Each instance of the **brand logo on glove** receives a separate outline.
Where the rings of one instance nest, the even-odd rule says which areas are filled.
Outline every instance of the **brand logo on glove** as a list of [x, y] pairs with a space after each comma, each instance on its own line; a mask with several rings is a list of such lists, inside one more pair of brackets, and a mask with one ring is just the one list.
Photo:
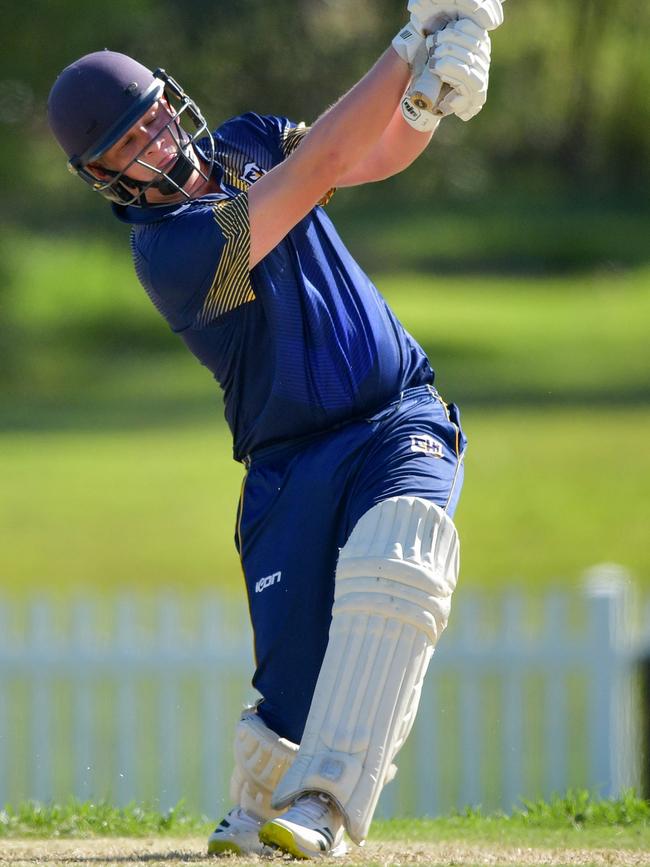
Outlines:
[[260, 593], [264, 590], [273, 585], [281, 582], [281, 570], [268, 576], [262, 578], [257, 581], [255, 585], [255, 592]]
[[254, 162], [248, 162], [239, 178], [249, 185], [253, 183], [265, 174], [266, 172]]
[[421, 112], [415, 107], [408, 97], [405, 97], [402, 102], [402, 111], [407, 115], [413, 120], [417, 120], [420, 116]]
[[420, 452], [430, 457], [439, 458], [443, 458], [443, 447], [441, 443], [430, 435], [420, 434], [420, 435], [410, 435], [411, 445], [411, 451], [416, 452]]

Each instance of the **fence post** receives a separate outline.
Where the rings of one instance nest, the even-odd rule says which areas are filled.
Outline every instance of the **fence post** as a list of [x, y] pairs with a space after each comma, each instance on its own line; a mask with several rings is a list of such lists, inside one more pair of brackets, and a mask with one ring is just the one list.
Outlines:
[[129, 802], [137, 799], [140, 788], [140, 764], [137, 760], [136, 735], [137, 716], [135, 676], [137, 672], [138, 654], [140, 650], [139, 608], [136, 608], [136, 600], [133, 596], [125, 594], [116, 599], [116, 629], [113, 639], [113, 655], [117, 663], [115, 670], [117, 684], [116, 707], [116, 763], [113, 795], [118, 806], [126, 806]]
[[[475, 665], [470, 662], [464, 666], [459, 685], [459, 720], [461, 744], [460, 789], [460, 801], [463, 806], [475, 808], [480, 806], [482, 793], [481, 768], [484, 728], [481, 724], [482, 716], [481, 701], [481, 681]], [[481, 622], [479, 596], [475, 593], [466, 596], [459, 614], [458, 635], [459, 648], [467, 661], [481, 652], [481, 637], [476, 635]]]
[[44, 668], [52, 655], [56, 656], [59, 647], [54, 635], [52, 619], [52, 601], [47, 597], [33, 602], [30, 607], [30, 632], [28, 640], [34, 653], [35, 666], [31, 680], [31, 715], [30, 728], [32, 751], [32, 789], [37, 800], [48, 803], [53, 797], [52, 761], [51, 739], [52, 735], [52, 697], [51, 676]]
[[502, 718], [502, 751], [503, 773], [502, 808], [509, 813], [519, 801], [523, 791], [523, 732], [524, 726], [523, 713], [522, 673], [519, 657], [524, 639], [523, 617], [524, 611], [524, 600], [519, 591], [512, 590], [502, 596], [502, 636], [501, 641], [506, 654], [506, 660], [503, 667]]
[[[220, 692], [219, 678], [215, 676], [216, 667], [213, 661], [218, 652], [220, 628], [220, 624], [223, 618], [219, 597], [211, 592], [199, 597], [200, 611], [200, 633], [201, 649], [205, 662], [201, 680], [200, 695], [201, 730], [201, 754], [202, 790], [200, 794], [202, 812], [206, 815], [212, 817], [230, 808], [230, 803], [223, 801], [223, 794], [220, 790], [219, 781], [226, 752], [229, 765], [232, 748], [232, 731], [224, 731], [219, 724], [219, 706], [223, 696]], [[221, 803], [218, 799], [221, 794]]]
[[72, 612], [72, 624], [71, 645], [78, 668], [73, 684], [73, 702], [74, 712], [72, 729], [74, 741], [73, 757], [74, 765], [74, 795], [81, 800], [85, 800], [94, 795], [93, 782], [96, 778], [96, 752], [94, 698], [93, 658], [97, 648], [96, 638], [97, 622], [95, 605], [88, 599], [77, 599], [73, 605]]
[[641, 614], [642, 618], [640, 639], [637, 659], [639, 678], [639, 697], [640, 701], [639, 720], [639, 755], [640, 759], [639, 780], [639, 795], [644, 798], [650, 798], [650, 599], [646, 599]]
[[[544, 748], [546, 754], [544, 796], [560, 795], [566, 787], [567, 773], [568, 739], [567, 724], [568, 720], [567, 705], [567, 665], [557, 666], [547, 664], [544, 668], [545, 710], [545, 743]], [[544, 599], [544, 639], [549, 647], [562, 647], [571, 641], [567, 620], [567, 595], [559, 592], [551, 592]]]
[[0, 600], [0, 809], [9, 801], [8, 770], [8, 759], [10, 746], [9, 739], [10, 732], [9, 727], [9, 677], [4, 678], [3, 664], [11, 645], [10, 638], [8, 634], [8, 625], [11, 621], [10, 604], [15, 611], [15, 603], [11, 604], [5, 595]]
[[166, 664], [166, 670], [157, 675], [158, 707], [158, 750], [160, 758], [159, 799], [161, 811], [166, 812], [175, 806], [181, 798], [178, 761], [179, 745], [179, 676], [177, 668], [173, 663], [175, 656], [182, 656], [186, 651], [186, 641], [179, 628], [178, 619], [181, 600], [166, 592], [158, 601], [157, 610], [156, 637], [159, 656]]
[[632, 679], [632, 659], [630, 651], [633, 639], [633, 626], [630, 615], [631, 580], [629, 574], [623, 567], [613, 564], [603, 564], [589, 569], [584, 575], [584, 585], [590, 619], [589, 630], [591, 674], [589, 686], [589, 716], [592, 734], [590, 745], [590, 780], [592, 788], [603, 797], [612, 798], [619, 797], [625, 788], [634, 786], [637, 781], [634, 766], [634, 746], [636, 725]]

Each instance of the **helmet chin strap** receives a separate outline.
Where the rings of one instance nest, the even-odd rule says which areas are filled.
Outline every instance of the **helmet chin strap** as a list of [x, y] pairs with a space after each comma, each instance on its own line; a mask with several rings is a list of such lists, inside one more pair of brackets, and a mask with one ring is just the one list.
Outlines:
[[[197, 167], [181, 148], [179, 148], [178, 157], [174, 163], [163, 175], [159, 180], [143, 181], [133, 178], [126, 174], [122, 176], [122, 183], [140, 192], [139, 198], [141, 206], [147, 206], [146, 193], [148, 189], [155, 189], [165, 196], [171, 196], [179, 192]], [[118, 172], [110, 172], [111, 175], [118, 176]]]
[[176, 141], [178, 149], [178, 157], [170, 169], [165, 172], [163, 177], [152, 184], [162, 195], [169, 196], [173, 195], [182, 189], [196, 167], [187, 154], [191, 151], [190, 138], [180, 124], [176, 123], [170, 126], [171, 135]]
[[151, 186], [155, 187], [160, 193], [166, 196], [174, 195], [179, 192], [179, 187], [182, 188], [189, 179], [196, 167], [183, 150], [179, 150], [179, 154], [177, 159], [171, 168], [164, 173], [164, 177], [158, 181], [154, 181]]

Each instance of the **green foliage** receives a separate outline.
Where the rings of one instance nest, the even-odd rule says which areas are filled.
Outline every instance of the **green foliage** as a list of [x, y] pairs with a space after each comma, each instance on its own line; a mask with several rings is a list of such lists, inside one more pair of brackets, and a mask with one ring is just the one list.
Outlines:
[[[354, 254], [371, 273], [415, 271], [425, 274], [486, 272], [505, 275], [523, 273], [531, 276], [600, 271], [614, 272], [647, 263], [650, 258], [647, 242], [650, 231], [649, 209], [620, 200], [597, 201], [587, 196], [569, 200], [561, 191], [534, 186], [515, 195], [485, 195], [451, 203], [441, 203], [437, 192], [433, 192], [429, 203], [420, 205], [399, 198], [400, 192], [396, 180], [387, 182], [386, 187], [338, 192], [328, 207], [338, 229]], [[405, 175], [417, 185], [420, 181], [417, 162]], [[460, 156], [452, 155], [447, 165], [461, 174]]]
[[[618, 799], [599, 799], [586, 789], [569, 790], [565, 796], [558, 795], [548, 800], [538, 799], [533, 801], [523, 800], [521, 807], [516, 808], [509, 814], [501, 813], [487, 814], [480, 808], [468, 808], [445, 819], [460, 830], [463, 826], [479, 826], [486, 823], [500, 824], [515, 827], [537, 828], [547, 830], [605, 828], [628, 828], [632, 826], [650, 826], [650, 801], [639, 797], [632, 789], [626, 790]], [[390, 835], [393, 831], [398, 835], [408, 829], [411, 835], [417, 836], [419, 823], [426, 829], [427, 820], [414, 820], [400, 819], [385, 823], [380, 834]]]
[[[597, 800], [584, 790], [555, 798], [548, 802], [539, 801], [516, 810], [511, 814], [484, 814], [478, 809], [435, 819], [401, 819], [376, 821], [371, 828], [371, 840], [431, 841], [445, 839], [491, 839], [507, 837], [526, 839], [526, 831], [535, 829], [548, 833], [560, 831], [582, 831], [580, 844], [589, 845], [586, 833], [600, 830], [619, 831], [636, 831], [637, 836], [621, 840], [620, 833], [609, 841], [614, 845], [639, 844], [642, 833], [647, 842], [647, 831], [650, 825], [650, 802], [637, 797], [631, 790], [616, 800]], [[117, 808], [106, 802], [84, 802], [71, 799], [64, 804], [46, 805], [30, 802], [13, 807], [9, 804], [0, 813], [0, 837], [21, 837], [32, 838], [112, 836], [139, 837], [152, 835], [181, 837], [208, 833], [211, 827], [206, 818], [189, 815], [181, 803], [163, 815], [148, 805], [131, 804], [123, 808]]]
[[[74, 0], [33, 0], [27, 16], [19, 4], [6, 4], [3, 25], [12, 38], [3, 46], [0, 97], [2, 187], [6, 214], [43, 226], [85, 224], [99, 214], [99, 205], [81, 183], [68, 177], [61, 154], [48, 131], [45, 119], [46, 96], [58, 72], [75, 58], [104, 47], [133, 54], [152, 68], [164, 66], [197, 98], [214, 127], [228, 116], [252, 109], [311, 121], [353, 84], [385, 48], [405, 16], [405, 0], [355, 0], [351, 16], [349, 0], [242, 0], [214, 5], [202, 0], [186, 3], [179, 0], [124, 0], [91, 8]], [[506, 7], [506, 25], [494, 34], [490, 100], [484, 112], [469, 125], [452, 119], [444, 123], [430, 152], [421, 162], [417, 183], [405, 176], [396, 183], [410, 201], [472, 197], [483, 194], [499, 197], [505, 187], [518, 187], [528, 179], [551, 179], [556, 186], [613, 192], [643, 191], [650, 181], [650, 105], [647, 99], [650, 77], [647, 59], [648, 7], [630, 0], [587, 0], [579, 5], [552, 0], [545, 3], [518, 3]]]
[[107, 836], [123, 836], [136, 837], [152, 835], [167, 835], [182, 836], [205, 831], [205, 818], [192, 817], [185, 811], [182, 802], [164, 814], [150, 806], [132, 803], [120, 809], [106, 802], [83, 802], [72, 798], [63, 804], [43, 804], [36, 802], [27, 802], [14, 807], [7, 805], [0, 813], [0, 837], [28, 837], [41, 838]]
[[629, 848], [646, 850], [650, 848], [650, 801], [637, 797], [633, 791], [626, 792], [618, 799], [599, 800], [585, 790], [567, 792], [565, 797], [557, 796], [548, 801], [524, 802], [523, 807], [515, 809], [509, 815], [501, 812], [486, 813], [480, 809], [470, 809], [444, 817], [433, 819], [396, 819], [372, 824], [371, 838], [377, 840], [404, 840], [414, 844], [432, 841], [461, 841], [465, 844], [477, 843], [481, 845], [495, 844], [532, 847]]
[[557, 797], [549, 801], [540, 800], [523, 802], [524, 809], [513, 812], [511, 820], [531, 827], [560, 827], [564, 826], [584, 828], [597, 826], [626, 827], [637, 824], [650, 825], [650, 801], [638, 798], [633, 790], [627, 790], [618, 800], [594, 800], [587, 790], [568, 791], [566, 797]]

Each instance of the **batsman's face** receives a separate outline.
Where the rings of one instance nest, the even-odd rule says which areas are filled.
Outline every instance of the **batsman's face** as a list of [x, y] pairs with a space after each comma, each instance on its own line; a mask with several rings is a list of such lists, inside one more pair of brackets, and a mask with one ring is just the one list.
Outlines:
[[[103, 180], [108, 180], [109, 176], [103, 169], [108, 169], [112, 172], [125, 172], [124, 182], [128, 184], [128, 177], [144, 182], [153, 180], [173, 165], [178, 156], [180, 146], [176, 123], [169, 123], [175, 116], [165, 99], [160, 99], [111, 147], [106, 151], [99, 162], [88, 167]], [[189, 158], [196, 159], [192, 150]]]
[[96, 169], [106, 168], [112, 171], [122, 172], [128, 168], [128, 175], [140, 181], [146, 182], [156, 178], [156, 172], [148, 169], [147, 165], [162, 171], [173, 163], [178, 154], [178, 145], [168, 125], [172, 114], [166, 102], [159, 99], [103, 156]]

